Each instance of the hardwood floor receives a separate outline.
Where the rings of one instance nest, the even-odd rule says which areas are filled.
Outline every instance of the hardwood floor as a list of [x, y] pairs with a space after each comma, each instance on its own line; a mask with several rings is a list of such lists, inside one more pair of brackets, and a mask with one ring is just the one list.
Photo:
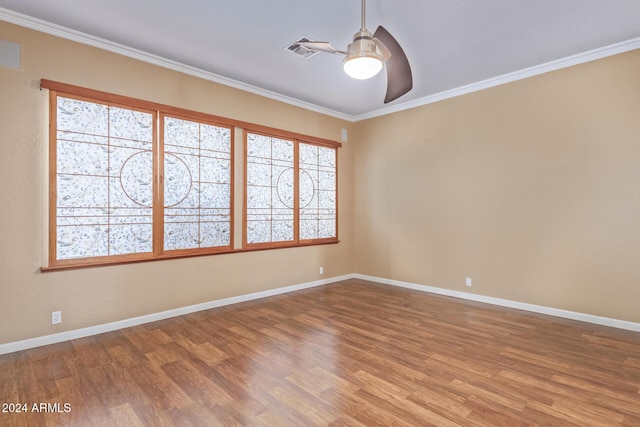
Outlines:
[[[0, 356], [0, 398], [3, 404], [28, 404], [27, 413], [0, 413], [0, 426], [215, 426], [306, 426], [323, 425], [346, 426], [640, 426], [640, 334], [351, 279], [344, 282], [202, 312], [78, 340]], [[44, 408], [55, 412], [33, 412], [33, 403]]]

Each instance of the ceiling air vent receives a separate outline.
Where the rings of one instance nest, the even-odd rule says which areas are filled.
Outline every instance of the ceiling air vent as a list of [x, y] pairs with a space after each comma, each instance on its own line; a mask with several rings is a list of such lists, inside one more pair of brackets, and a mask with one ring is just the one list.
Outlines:
[[308, 48], [298, 45], [298, 43], [312, 41], [306, 37], [302, 37], [297, 40], [285, 48], [287, 50], [305, 58], [309, 58], [319, 53], [319, 51]]

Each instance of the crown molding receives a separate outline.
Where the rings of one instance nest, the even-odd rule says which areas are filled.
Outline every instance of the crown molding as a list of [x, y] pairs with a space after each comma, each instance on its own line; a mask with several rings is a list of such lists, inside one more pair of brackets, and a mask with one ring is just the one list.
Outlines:
[[229, 78], [198, 68], [194, 67], [137, 49], [133, 48], [98, 37], [3, 8], [0, 7], [0, 19], [11, 23], [76, 42], [94, 47], [182, 73], [272, 99], [309, 110], [348, 121], [353, 121], [353, 116], [306, 102]]
[[156, 55], [65, 27], [19, 13], [0, 7], [0, 19], [21, 26], [115, 53], [165, 68], [265, 97], [322, 114], [351, 122], [356, 122], [418, 107], [512, 82], [630, 51], [640, 49], [640, 37], [617, 43], [556, 60], [437, 93], [406, 102], [358, 115], [351, 115], [306, 102], [213, 73]]
[[353, 116], [353, 121], [360, 121], [418, 107], [497, 86], [573, 66], [634, 50], [640, 49], [640, 37], [603, 47], [516, 71], [438, 93], [393, 106], [380, 109], [369, 113]]

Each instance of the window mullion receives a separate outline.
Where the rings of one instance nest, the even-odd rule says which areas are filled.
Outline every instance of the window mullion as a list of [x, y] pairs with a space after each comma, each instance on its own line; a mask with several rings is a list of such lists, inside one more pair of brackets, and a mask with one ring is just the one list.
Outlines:
[[153, 165], [154, 187], [153, 215], [154, 227], [154, 255], [159, 256], [163, 254], [164, 250], [164, 187], [165, 183], [164, 178], [164, 114], [157, 114], [157, 118], [153, 121], [156, 125], [154, 129], [153, 160], [154, 159]]
[[58, 95], [56, 91], [51, 90], [49, 101], [50, 124], [49, 141], [49, 189], [50, 193], [49, 200], [49, 265], [54, 265], [57, 260], [57, 181], [57, 115]]
[[293, 215], [294, 213], [294, 241], [297, 245], [299, 242], [300, 219], [300, 215], [299, 206], [300, 208], [299, 199], [300, 194], [299, 187], [300, 180], [299, 177], [300, 172], [299, 163], [299, 141], [295, 140], [294, 143], [294, 171], [293, 175], [294, 195], [293, 197], [294, 201]]
[[[111, 166], [112, 148], [111, 125], [110, 120], [111, 110], [112, 106], [107, 106], [107, 132], [106, 134], [108, 151], [107, 160], [107, 169], [108, 173], [107, 182], [107, 208], [111, 207]], [[111, 238], [112, 232], [112, 222], [111, 215], [107, 215], [107, 254], [109, 257], [112, 253], [112, 242]]]

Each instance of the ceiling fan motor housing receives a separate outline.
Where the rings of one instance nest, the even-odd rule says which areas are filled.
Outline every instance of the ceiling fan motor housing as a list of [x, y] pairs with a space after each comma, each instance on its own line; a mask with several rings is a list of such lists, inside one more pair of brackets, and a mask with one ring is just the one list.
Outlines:
[[366, 30], [361, 30], [354, 35], [353, 42], [347, 47], [347, 57], [344, 61], [358, 57], [375, 57], [381, 61], [384, 62], [383, 56], [379, 51], [375, 42], [373, 39], [373, 34], [365, 29]]

